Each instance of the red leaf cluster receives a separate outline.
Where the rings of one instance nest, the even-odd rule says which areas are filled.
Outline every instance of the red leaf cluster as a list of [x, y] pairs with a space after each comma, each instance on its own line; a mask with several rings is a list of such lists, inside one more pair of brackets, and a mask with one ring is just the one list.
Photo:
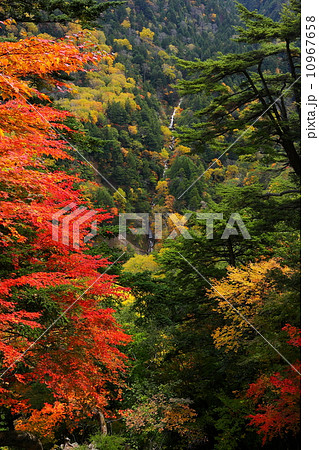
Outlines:
[[[275, 373], [269, 376], [264, 375], [258, 378], [256, 382], [251, 384], [246, 395], [253, 400], [256, 406], [256, 412], [248, 416], [251, 420], [250, 425], [258, 428], [258, 433], [263, 436], [263, 444], [271, 440], [275, 437], [282, 436], [287, 433], [297, 434], [300, 429], [300, 399], [301, 395], [300, 374], [300, 362], [296, 361], [293, 366], [296, 370], [289, 367], [285, 369], [283, 373]], [[295, 346], [300, 347], [300, 329], [299, 329], [288, 324], [282, 329], [288, 333], [290, 337], [289, 344]]]
[[[0, 91], [2, 99], [0, 110], [0, 244], [4, 253], [0, 284], [0, 345], [2, 373], [1, 398], [0, 404], [23, 416], [18, 426], [25, 431], [52, 412], [61, 419], [67, 415], [72, 422], [83, 414], [91, 414], [96, 407], [106, 411], [109, 399], [119, 395], [126, 358], [117, 346], [127, 344], [130, 339], [115, 321], [112, 309], [101, 307], [101, 299], [123, 295], [123, 288], [117, 286], [115, 277], [104, 273], [110, 263], [106, 257], [88, 255], [82, 239], [94, 221], [100, 222], [114, 216], [109, 212], [100, 210], [80, 227], [80, 244], [77, 250], [52, 239], [52, 217], [68, 204], [90, 206], [81, 194], [79, 177], [52, 169], [56, 160], [71, 159], [67, 143], [57, 134], [56, 129], [69, 130], [63, 123], [69, 113], [46, 106], [34, 106], [25, 99], [34, 95], [42, 99], [48, 98], [37, 90], [29, 80], [36, 78], [49, 85], [57, 85], [52, 75], [56, 72], [70, 72], [84, 69], [87, 62], [95, 63], [98, 58], [94, 53], [86, 52], [71, 43], [31, 38], [15, 42], [0, 42]], [[32, 409], [30, 401], [34, 382], [46, 386], [54, 403], [46, 402], [41, 410]], [[57, 418], [50, 422], [55, 426]]]

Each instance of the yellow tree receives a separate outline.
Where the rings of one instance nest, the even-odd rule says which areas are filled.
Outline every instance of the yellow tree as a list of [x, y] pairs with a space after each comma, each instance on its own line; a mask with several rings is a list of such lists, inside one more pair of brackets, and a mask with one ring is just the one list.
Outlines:
[[223, 318], [223, 325], [215, 329], [212, 334], [216, 348], [223, 348], [226, 352], [232, 350], [237, 351], [240, 346], [240, 343], [250, 327], [249, 322], [254, 326], [257, 315], [269, 297], [274, 294], [278, 297], [284, 294], [278, 292], [276, 285], [275, 280], [269, 276], [271, 271], [277, 270], [284, 275], [289, 276], [293, 273], [290, 268], [281, 266], [278, 259], [273, 258], [269, 260], [264, 259], [258, 262], [251, 263], [242, 268], [228, 267], [228, 276], [219, 281], [212, 279], [211, 282], [213, 287], [208, 291], [208, 297], [213, 300], [213, 310], [220, 314]]
[[143, 27], [142, 31], [140, 32], [139, 33], [142, 40], [149, 41], [153, 41], [153, 38], [155, 33], [153, 32], [148, 28]]

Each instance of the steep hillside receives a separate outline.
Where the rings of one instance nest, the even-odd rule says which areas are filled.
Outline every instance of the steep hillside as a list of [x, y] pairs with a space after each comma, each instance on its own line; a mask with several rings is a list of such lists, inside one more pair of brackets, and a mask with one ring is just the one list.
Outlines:
[[[112, 450], [300, 450], [300, 164], [301, 60], [300, 39], [301, 14], [299, 0], [292, 0], [278, 13], [281, 2], [246, 0], [247, 8], [230, 0], [129, 0], [124, 4], [94, 0], [4, 0], [0, 8], [0, 287], [0, 394], [0, 448]], [[133, 219], [120, 229], [122, 213], [140, 213], [144, 227]], [[150, 213], [150, 225], [141, 214]]]
[[[235, 35], [234, 26], [240, 23], [234, 0], [210, 0], [204, 3], [199, 1], [162, 0], [145, 2], [137, 0], [126, 3], [108, 11], [100, 22], [100, 30], [86, 32], [83, 37], [80, 25], [68, 24], [67, 33], [77, 35], [84, 41], [87, 37], [102, 49], [113, 55], [113, 61], [100, 62], [95, 70], [74, 79], [74, 89], [70, 95], [61, 94], [59, 101], [60, 106], [74, 113], [94, 141], [81, 147], [82, 154], [97, 168], [100, 175], [92, 172], [91, 176], [104, 185], [107, 204], [117, 206], [120, 211], [149, 212], [181, 212], [186, 209], [197, 211], [215, 198], [215, 185], [221, 178], [219, 165], [210, 171], [183, 195], [182, 199], [177, 199], [203, 172], [208, 165], [220, 155], [223, 142], [206, 148], [202, 155], [192, 154], [188, 148], [173, 137], [175, 124], [188, 125], [197, 120], [192, 112], [208, 104], [208, 98], [200, 93], [186, 99], [180, 99], [175, 85], [184, 75], [176, 64], [176, 57], [188, 60], [212, 58], [219, 53], [235, 52], [244, 46], [230, 39]], [[37, 31], [58, 35], [61, 31], [57, 26], [41, 24]], [[274, 15], [273, 1], [254, 6], [250, 0], [248, 7], [258, 6]], [[231, 152], [224, 156], [223, 164], [226, 168], [238, 158]], [[245, 179], [247, 167], [240, 176]], [[149, 245], [146, 241], [143, 245], [145, 252]]]

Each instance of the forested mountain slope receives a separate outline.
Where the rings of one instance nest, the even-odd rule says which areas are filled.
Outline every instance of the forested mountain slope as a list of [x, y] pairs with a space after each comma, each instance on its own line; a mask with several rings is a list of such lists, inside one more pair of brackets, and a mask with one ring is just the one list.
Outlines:
[[[128, 0], [125, 4], [90, 0], [5, 0], [0, 7], [0, 248], [0, 395], [0, 448], [106, 450], [249, 450], [300, 450], [300, 134], [300, 1], [246, 0], [243, 7], [230, 0]], [[128, 223], [127, 241], [119, 240], [119, 213], [150, 213], [150, 225], [145, 236], [136, 234], [137, 223]], [[162, 237], [154, 238], [157, 218], [162, 219]]]
[[[78, 87], [74, 91], [71, 99], [61, 101], [61, 105], [76, 113], [82, 120], [91, 135], [99, 139], [88, 156], [97, 166], [101, 174], [116, 188], [120, 188], [125, 198], [125, 210], [142, 212], [174, 210], [180, 211], [184, 207], [197, 210], [214, 195], [214, 187], [204, 179], [186, 194], [182, 202], [176, 200], [180, 193], [199, 176], [211, 161], [220, 155], [219, 147], [207, 148], [203, 156], [190, 155], [188, 147], [179, 145], [179, 141], [173, 141], [169, 126], [175, 106], [182, 105], [177, 111], [174, 125], [178, 124], [181, 110], [187, 108], [180, 121], [182, 125], [194, 120], [192, 112], [208, 103], [204, 95], [199, 94], [181, 101], [175, 85], [183, 75], [180, 67], [176, 65], [175, 57], [189, 60], [215, 57], [218, 52], [235, 52], [246, 46], [229, 39], [237, 34], [232, 26], [240, 24], [235, 2], [229, 1], [221, 2], [214, 0], [203, 3], [195, 1], [175, 1], [133, 2], [118, 6], [105, 14], [101, 29], [94, 38], [114, 53], [113, 67], [102, 67], [95, 73], [74, 82]], [[103, 182], [110, 195], [114, 196], [114, 191], [108, 184]], [[230, 154], [229, 163], [238, 158]], [[169, 169], [163, 179], [164, 167]], [[267, 4], [263, 2], [263, 8], [267, 8]], [[71, 26], [70, 32], [77, 30]], [[120, 203], [124, 201], [120, 196]]]

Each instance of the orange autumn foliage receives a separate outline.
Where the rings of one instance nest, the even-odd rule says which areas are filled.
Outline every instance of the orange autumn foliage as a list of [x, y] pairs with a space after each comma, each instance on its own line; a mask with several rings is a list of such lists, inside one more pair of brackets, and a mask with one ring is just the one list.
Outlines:
[[[117, 286], [115, 277], [105, 273], [110, 262], [106, 257], [88, 255], [83, 238], [91, 227], [93, 220], [99, 222], [113, 218], [113, 213], [99, 209], [96, 215], [81, 225], [78, 249], [52, 239], [52, 217], [70, 203], [89, 206], [80, 189], [81, 178], [52, 168], [57, 160], [73, 159], [67, 144], [56, 130], [70, 130], [62, 123], [69, 113], [56, 110], [47, 104], [34, 107], [32, 97], [38, 97], [43, 102], [47, 97], [35, 87], [40, 80], [47, 88], [64, 85], [54, 79], [54, 73], [84, 70], [87, 63], [94, 63], [102, 57], [68, 42], [29, 38], [15, 42], [0, 42], [0, 93], [2, 100], [0, 107], [0, 127], [2, 131], [0, 139], [0, 245], [3, 255], [0, 284], [0, 298], [1, 406], [20, 416], [17, 425], [18, 429], [49, 435], [66, 414], [72, 421], [71, 427], [83, 416], [91, 415], [94, 408], [100, 408], [106, 415], [110, 398], [116, 398], [120, 395], [126, 356], [117, 347], [125, 344], [131, 339], [119, 326], [113, 316], [113, 309], [101, 307], [101, 300], [110, 296], [123, 296], [123, 288]], [[42, 385], [48, 394], [41, 408], [34, 408], [31, 401], [34, 384]]]
[[53, 78], [53, 72], [62, 72], [70, 73], [75, 71], [84, 70], [84, 64], [89, 63], [96, 64], [101, 57], [106, 55], [97, 55], [96, 53], [88, 51], [82, 51], [84, 47], [80, 48], [73, 43], [71, 39], [68, 41], [58, 41], [31, 37], [14, 42], [1, 42], [0, 55], [0, 83], [1, 97], [5, 99], [26, 97], [30, 97], [34, 95], [38, 97], [47, 99], [48, 97], [32, 86], [32, 83], [24, 78], [36, 76], [44, 82], [58, 86], [67, 86]]

